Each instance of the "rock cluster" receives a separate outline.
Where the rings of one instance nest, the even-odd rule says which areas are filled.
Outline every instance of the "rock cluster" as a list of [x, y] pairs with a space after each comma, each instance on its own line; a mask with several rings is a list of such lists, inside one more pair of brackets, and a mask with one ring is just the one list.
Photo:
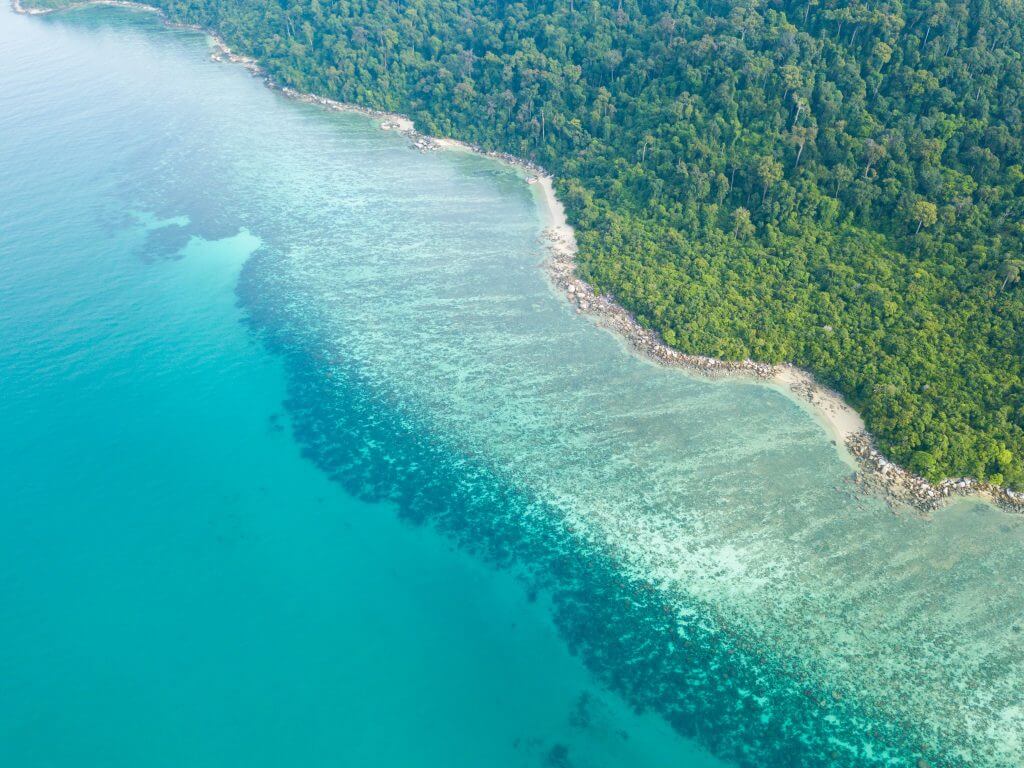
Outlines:
[[[273, 86], [271, 81], [257, 61], [253, 58], [233, 53], [218, 37], [213, 36], [215, 48], [210, 58], [215, 61], [237, 64], [243, 67], [255, 76], [265, 76], [268, 85]], [[179, 28], [184, 28], [209, 34], [200, 27], [183, 25], [170, 25]]]
[[857, 479], [861, 485], [892, 502], [908, 506], [925, 513], [935, 511], [951, 498], [980, 495], [1006, 511], [1024, 514], [1024, 495], [1000, 486], [978, 481], [972, 478], [953, 478], [934, 483], [914, 474], [885, 458], [876, 447], [868, 433], [862, 432], [849, 436], [846, 448], [857, 458], [859, 467]]

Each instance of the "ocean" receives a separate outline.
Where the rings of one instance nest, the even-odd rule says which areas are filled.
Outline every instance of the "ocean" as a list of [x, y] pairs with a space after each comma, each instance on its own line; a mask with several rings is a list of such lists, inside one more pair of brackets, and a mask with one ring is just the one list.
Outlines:
[[290, 101], [238, 66], [213, 61], [204, 35], [165, 27], [154, 14], [102, 7], [31, 18], [0, 11], [0, 637], [0, 764], [15, 766], [729, 766], [1024, 765], [1024, 521], [977, 502], [961, 502], [925, 520], [858, 493], [849, 465], [804, 405], [753, 381], [705, 381], [643, 360], [559, 296], [543, 275], [545, 211], [519, 170], [461, 151], [421, 153], [371, 119]]

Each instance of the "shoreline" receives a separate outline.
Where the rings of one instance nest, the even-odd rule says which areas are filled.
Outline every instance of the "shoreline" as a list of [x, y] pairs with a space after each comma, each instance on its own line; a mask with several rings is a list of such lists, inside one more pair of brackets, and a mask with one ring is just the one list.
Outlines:
[[200, 26], [172, 22], [161, 8], [131, 0], [83, 0], [57, 8], [25, 8], [19, 0], [9, 0], [13, 12], [32, 16], [101, 5], [158, 13], [168, 27], [204, 33], [213, 43], [212, 59], [240, 65], [288, 98], [335, 111], [357, 113], [380, 121], [381, 130], [393, 130], [408, 138], [412, 147], [423, 152], [438, 150], [466, 151], [501, 161], [528, 174], [526, 182], [537, 187], [547, 223], [542, 235], [549, 256], [542, 266], [552, 286], [560, 291], [579, 314], [588, 314], [602, 327], [622, 337], [633, 351], [655, 363], [682, 369], [688, 373], [710, 379], [731, 378], [748, 379], [770, 386], [809, 410], [826, 431], [843, 459], [847, 459], [855, 471], [854, 482], [864, 491], [881, 498], [893, 508], [908, 507], [926, 516], [955, 500], [975, 498], [1012, 513], [1024, 513], [1024, 493], [969, 478], [950, 478], [934, 484], [883, 457], [860, 416], [838, 393], [818, 383], [812, 374], [791, 364], [776, 365], [747, 360], [735, 362], [681, 352], [665, 344], [658, 333], [640, 325], [631, 313], [609, 296], [597, 295], [591, 286], [577, 276], [575, 258], [577, 249], [574, 231], [554, 190], [554, 177], [538, 165], [507, 153], [493, 152], [456, 139], [431, 137], [416, 131], [414, 121], [405, 116], [301, 92], [275, 82], [255, 58], [235, 53], [218, 34]]
[[545, 233], [551, 255], [545, 267], [552, 284], [564, 293], [577, 312], [592, 315], [600, 326], [624, 338], [633, 351], [658, 364], [679, 368], [706, 379], [748, 379], [767, 385], [806, 408], [830, 436], [842, 458], [847, 459], [855, 471], [854, 481], [860, 489], [885, 501], [895, 510], [908, 507], [920, 514], [927, 515], [957, 500], [973, 498], [989, 503], [1006, 512], [1024, 514], [1024, 494], [1003, 487], [969, 478], [950, 478], [937, 483], [932, 483], [889, 460], [879, 451], [860, 414], [847, 403], [841, 394], [819, 383], [811, 373], [791, 364], [774, 365], [750, 360], [728, 361], [706, 356], [686, 354], [667, 345], [656, 332], [640, 325], [630, 312], [616, 302], [613, 297], [597, 295], [576, 273], [574, 236], [561, 204], [555, 196], [550, 175], [540, 178], [543, 202], [550, 224]]

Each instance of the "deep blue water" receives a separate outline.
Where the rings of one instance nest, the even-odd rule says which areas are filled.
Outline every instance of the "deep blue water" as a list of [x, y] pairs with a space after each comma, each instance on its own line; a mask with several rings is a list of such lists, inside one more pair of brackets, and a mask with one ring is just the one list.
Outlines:
[[737, 382], [703, 382], [641, 362], [551, 291], [540, 272], [542, 214], [518, 173], [488, 160], [458, 153], [419, 154], [366, 118], [295, 104], [235, 67], [212, 62], [203, 36], [164, 28], [153, 15], [99, 8], [35, 19], [0, 13], [0, 496], [0, 763], [7, 765], [792, 766], [1023, 764], [1024, 537], [1021, 521], [969, 503], [926, 521], [894, 514], [849, 484], [849, 467], [803, 408], [768, 388]]

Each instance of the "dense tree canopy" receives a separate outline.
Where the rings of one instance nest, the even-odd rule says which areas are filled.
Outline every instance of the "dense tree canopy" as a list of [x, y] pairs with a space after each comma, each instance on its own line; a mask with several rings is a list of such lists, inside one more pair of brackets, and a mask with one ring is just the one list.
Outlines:
[[299, 89], [411, 116], [425, 132], [455, 137], [536, 160], [554, 172], [579, 237], [582, 274], [682, 350], [725, 357], [795, 362], [847, 396], [891, 457], [930, 477], [964, 475], [1024, 486], [1024, 404], [1022, 374], [1024, 199], [1024, 137], [1022, 131], [1024, 12], [1016, 0], [586, 0], [155, 0], [172, 18], [217, 29], [231, 45], [260, 59], [276, 79]]

